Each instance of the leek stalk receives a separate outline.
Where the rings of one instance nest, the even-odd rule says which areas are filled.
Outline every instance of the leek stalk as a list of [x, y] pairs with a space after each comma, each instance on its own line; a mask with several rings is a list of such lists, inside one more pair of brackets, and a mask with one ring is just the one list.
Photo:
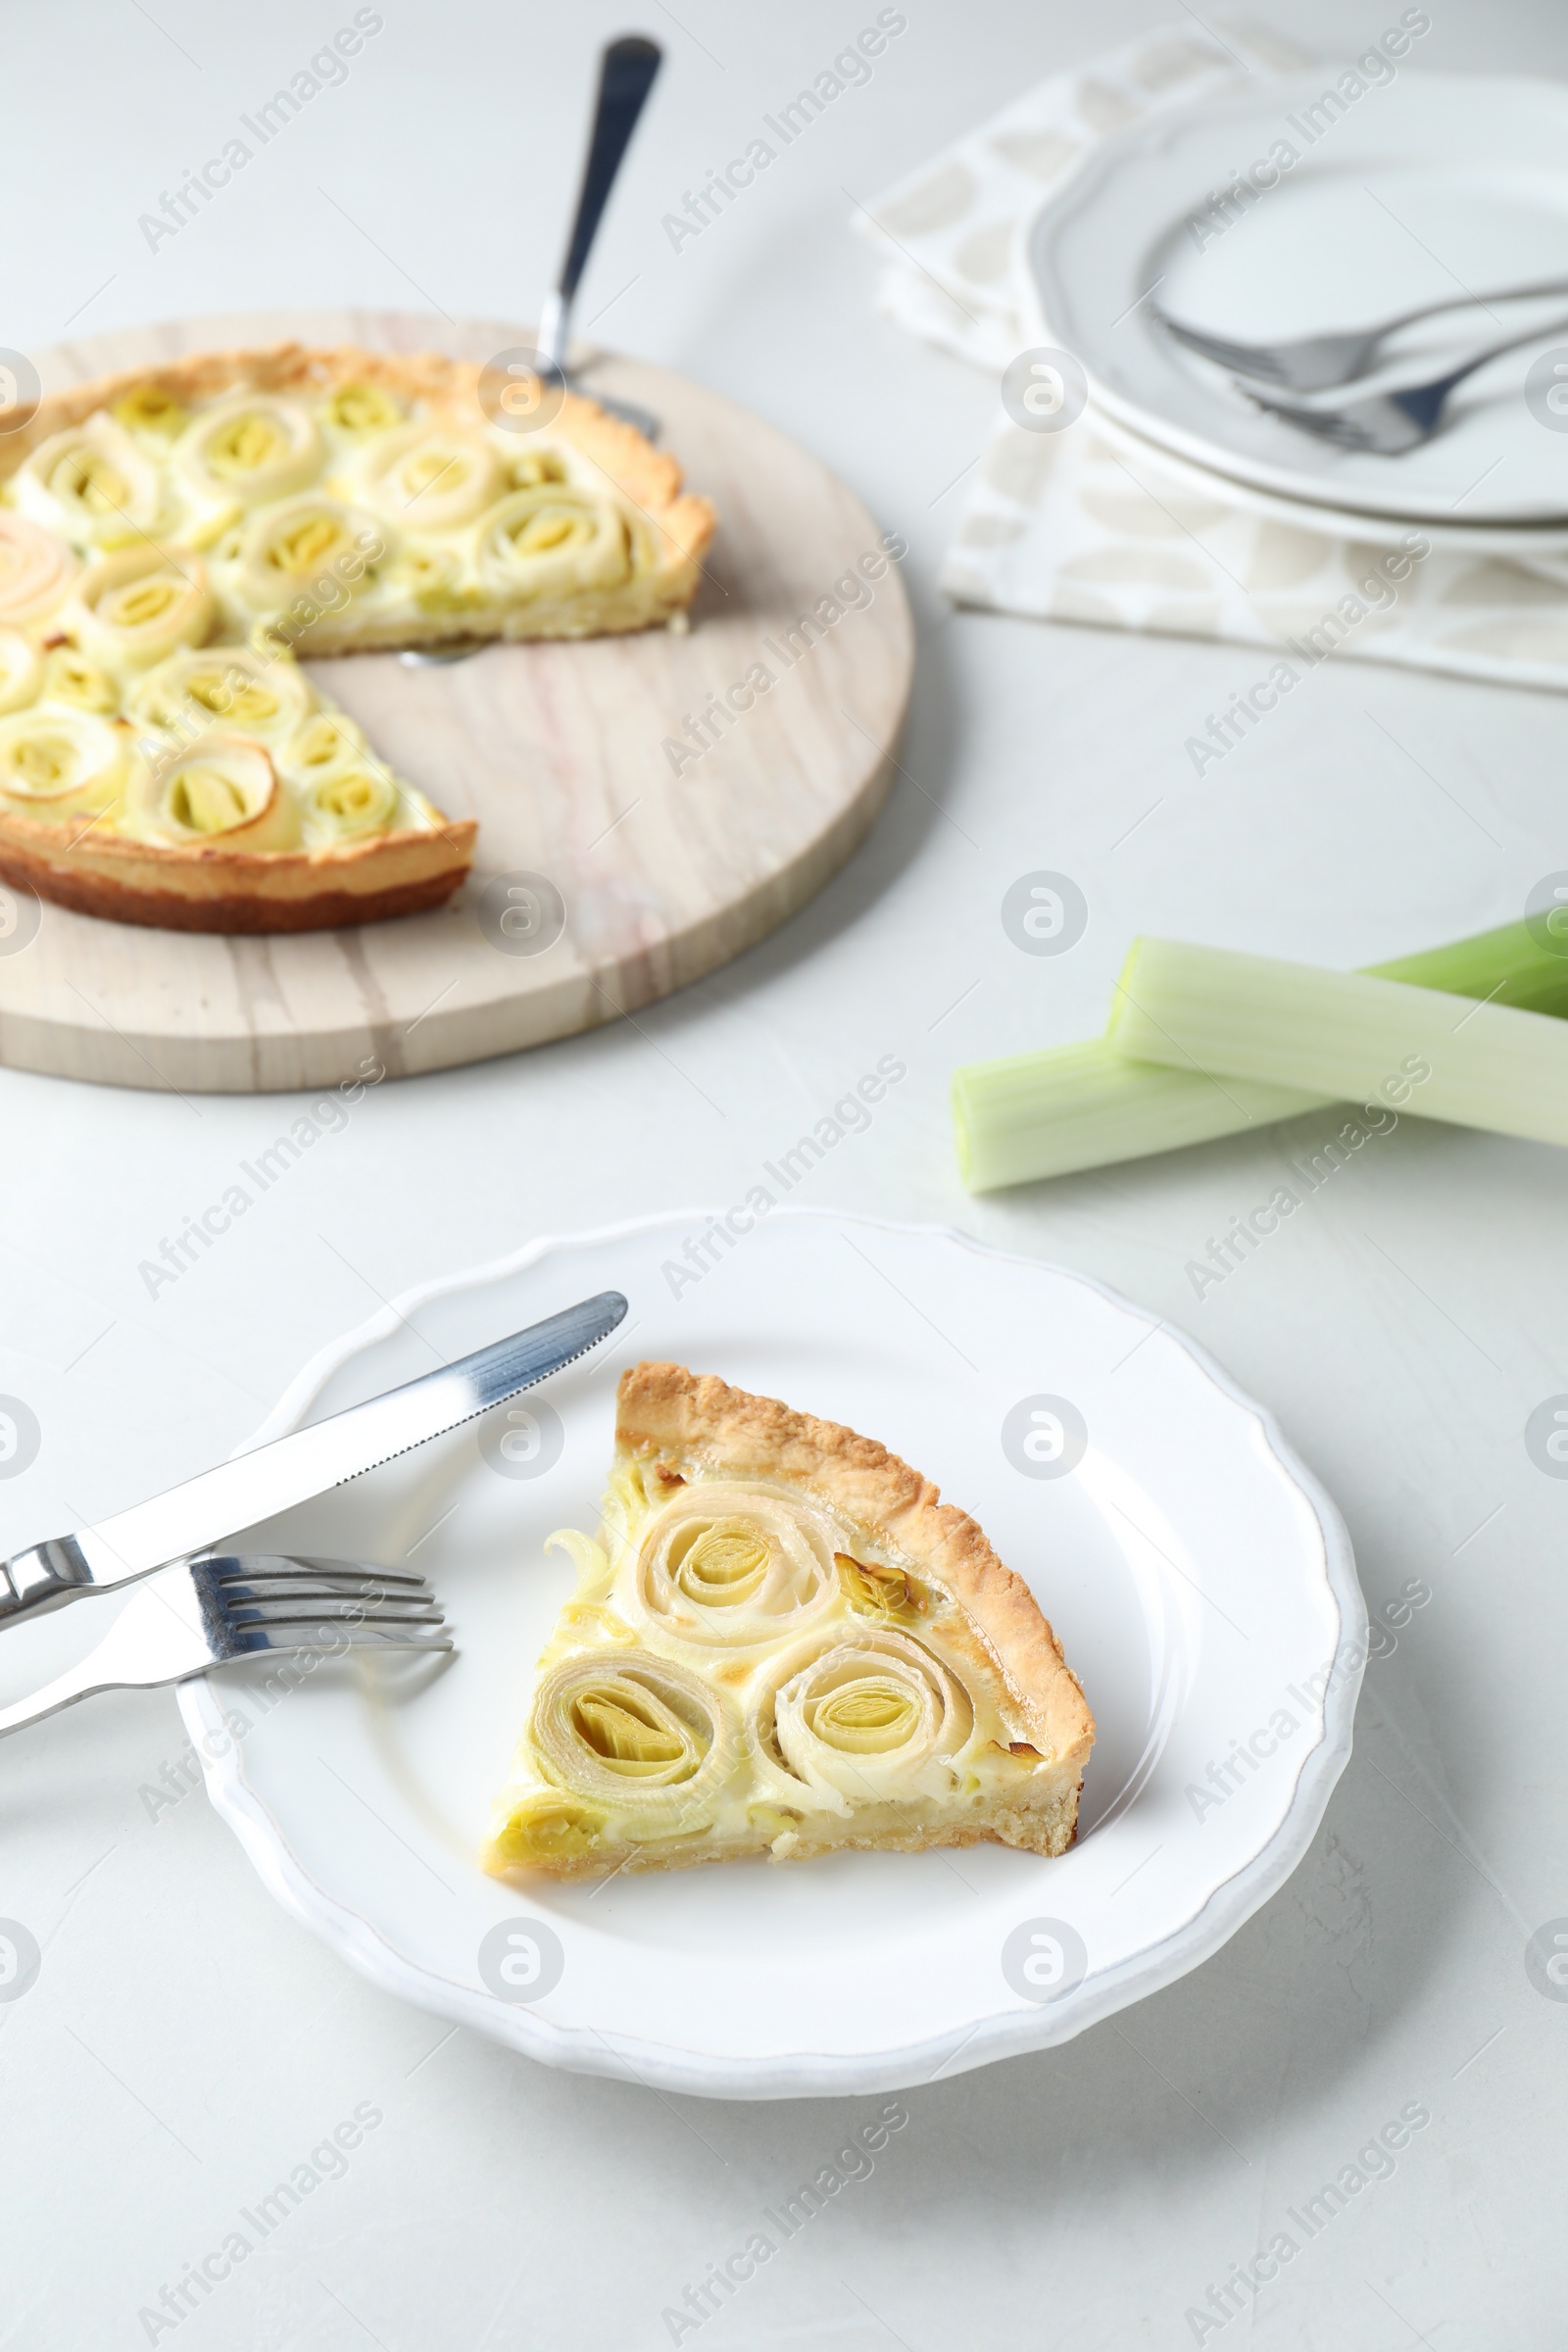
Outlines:
[[1416, 1115], [1553, 1144], [1568, 1144], [1568, 1024], [1532, 1011], [1370, 975], [1340, 972], [1184, 943], [1146, 938], [1136, 941], [1121, 977], [1106, 1033], [1109, 1045], [1132, 1057], [1200, 1072], [1223, 1088], [1237, 1077], [1406, 1109]]
[[[1226, 1078], [1223, 1088], [1198, 1072], [1125, 1058], [1104, 1038], [966, 1066], [956, 1073], [953, 1098], [956, 1147], [962, 1180], [972, 1191], [985, 1191], [1134, 1158], [1237, 1133], [1322, 1106], [1328, 1097], [1267, 1082]], [[1541, 943], [1540, 929], [1520, 921], [1430, 951], [1368, 967], [1373, 976], [1543, 1013], [1568, 1016], [1568, 956]]]

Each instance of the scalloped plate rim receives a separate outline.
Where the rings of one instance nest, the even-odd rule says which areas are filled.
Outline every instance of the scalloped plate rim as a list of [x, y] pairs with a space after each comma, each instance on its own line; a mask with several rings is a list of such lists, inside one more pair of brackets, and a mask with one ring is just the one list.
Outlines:
[[[178, 1686], [180, 1711], [202, 1764], [208, 1796], [281, 1907], [376, 1986], [458, 2026], [467, 2026], [542, 2063], [699, 2097], [780, 2098], [891, 2092], [1062, 2042], [1191, 1972], [1222, 1947], [1293, 1874], [1307, 1850], [1352, 1749], [1353, 1718], [1365, 1662], [1366, 1612], [1348, 1529], [1331, 1495], [1292, 1447], [1274, 1416], [1239, 1387], [1199, 1342], [1096, 1278], [1050, 1260], [996, 1249], [950, 1226], [879, 1217], [857, 1211], [782, 1204], [767, 1222], [807, 1219], [942, 1241], [987, 1258], [1078, 1283], [1134, 1319], [1166, 1332], [1227, 1401], [1257, 1422], [1273, 1464], [1306, 1500], [1323, 1539], [1323, 1577], [1340, 1612], [1339, 1645], [1361, 1643], [1362, 1661], [1334, 1678], [1323, 1697], [1323, 1737], [1304, 1754], [1288, 1810], [1254, 1854], [1215, 1889], [1189, 1919], [1139, 1954], [1095, 1976], [1074, 1995], [1025, 2013], [1010, 2013], [912, 2043], [849, 2054], [805, 2050], [741, 2060], [618, 2034], [612, 2043], [593, 2029], [566, 2028], [425, 1969], [399, 1952], [368, 1919], [329, 1893], [291, 1850], [283, 1829], [246, 1779], [238, 1741], [210, 1747], [204, 1736], [225, 1730], [210, 1677]], [[419, 1305], [525, 1272], [555, 1250], [608, 1245], [667, 1226], [710, 1219], [712, 1208], [663, 1210], [580, 1231], [546, 1235], [498, 1258], [411, 1286], [363, 1322], [313, 1353], [239, 1454], [298, 1426], [334, 1372], [398, 1328]]]

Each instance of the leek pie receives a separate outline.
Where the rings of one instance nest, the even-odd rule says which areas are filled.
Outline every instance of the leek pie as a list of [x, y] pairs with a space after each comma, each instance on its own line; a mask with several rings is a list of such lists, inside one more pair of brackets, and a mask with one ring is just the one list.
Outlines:
[[496, 1876], [576, 1876], [756, 1856], [803, 1858], [850, 1847], [907, 1850], [993, 1840], [1054, 1856], [1071, 1843], [1094, 1723], [1081, 1690], [1027, 1587], [1002, 1564], [976, 1524], [881, 1445], [669, 1363], [641, 1363], [620, 1380], [614, 1462], [598, 1539], [568, 1530], [550, 1540], [574, 1557], [579, 1579], [539, 1664], [527, 1724], [482, 1858]]
[[355, 724], [311, 684], [293, 658], [471, 639], [578, 637], [683, 622], [714, 520], [708, 502], [682, 493], [679, 466], [594, 404], [568, 393], [541, 430], [516, 431], [505, 398], [488, 402], [480, 368], [442, 358], [283, 346], [268, 352], [212, 354], [57, 393], [0, 445], [0, 877], [88, 912], [169, 927], [230, 931], [317, 928], [413, 911], [448, 898], [470, 867], [475, 832], [392, 772]]

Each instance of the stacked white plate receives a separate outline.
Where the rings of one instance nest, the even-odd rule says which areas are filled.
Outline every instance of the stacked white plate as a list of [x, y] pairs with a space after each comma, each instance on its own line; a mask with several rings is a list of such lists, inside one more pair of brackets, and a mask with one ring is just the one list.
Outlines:
[[[1127, 448], [1152, 451], [1205, 491], [1311, 531], [1386, 543], [1416, 527], [1436, 546], [1510, 558], [1568, 579], [1568, 394], [1526, 396], [1532, 367], [1559, 349], [1568, 364], [1568, 291], [1527, 304], [1494, 299], [1507, 289], [1568, 277], [1568, 87], [1533, 79], [1424, 74], [1401, 65], [1381, 82], [1360, 72], [1358, 97], [1334, 66], [1135, 125], [1109, 141], [1038, 216], [1023, 243], [1023, 293], [1035, 341], [1068, 350], [1081, 362], [1100, 425]], [[1375, 324], [1425, 305], [1468, 295], [1484, 300], [1401, 330], [1366, 381], [1292, 400], [1341, 406], [1395, 383], [1421, 383], [1514, 330], [1540, 329], [1533, 341], [1491, 362], [1452, 394], [1440, 431], [1418, 447], [1393, 458], [1340, 449], [1258, 408], [1231, 372], [1189, 350], [1161, 324], [1161, 313], [1202, 332], [1250, 345]], [[1239, 179], [1243, 195], [1215, 205]]]

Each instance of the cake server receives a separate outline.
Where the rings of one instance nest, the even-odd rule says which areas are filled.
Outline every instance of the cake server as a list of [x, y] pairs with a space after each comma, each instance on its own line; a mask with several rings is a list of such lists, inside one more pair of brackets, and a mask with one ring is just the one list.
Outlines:
[[[538, 334], [538, 358], [568, 386], [579, 388], [567, 361], [571, 317], [578, 285], [613, 182], [662, 61], [662, 49], [646, 36], [630, 35], [614, 40], [604, 49], [596, 110], [573, 226], [556, 285], [544, 304]], [[601, 406], [631, 423], [650, 440], [658, 439], [660, 420], [643, 408], [590, 390]]]
[[0, 1564], [0, 1626], [141, 1578], [370, 1469], [477, 1416], [567, 1365], [608, 1336], [628, 1312], [625, 1297], [612, 1291], [600, 1294], [438, 1370], [268, 1444], [82, 1531], [31, 1546]]
[[[578, 285], [621, 161], [662, 61], [661, 47], [645, 36], [628, 34], [608, 44], [602, 54], [598, 98], [571, 234], [555, 289], [545, 299], [534, 356], [540, 377], [562, 388], [581, 391], [654, 442], [659, 438], [660, 419], [645, 408], [584, 385], [567, 362], [572, 311]], [[471, 659], [485, 649], [486, 640], [471, 640], [425, 648], [406, 648], [397, 658], [408, 667], [452, 665]]]

